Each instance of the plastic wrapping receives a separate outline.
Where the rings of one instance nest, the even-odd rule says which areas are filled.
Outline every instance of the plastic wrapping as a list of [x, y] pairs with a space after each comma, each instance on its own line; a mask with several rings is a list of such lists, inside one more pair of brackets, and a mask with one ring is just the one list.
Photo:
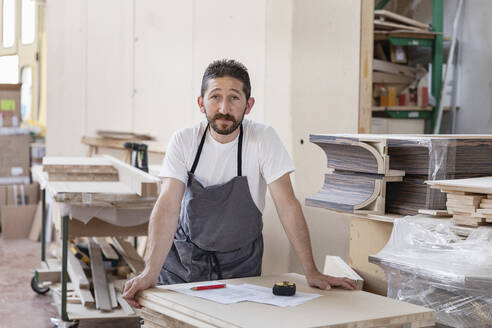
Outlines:
[[388, 282], [388, 297], [428, 307], [434, 309], [437, 314], [437, 322], [453, 327], [492, 327], [492, 227], [480, 227], [473, 231], [466, 239], [462, 239], [453, 232], [449, 220], [430, 219], [420, 216], [414, 216], [395, 220], [391, 237], [384, 249], [377, 254], [369, 257], [369, 261], [379, 265], [384, 269]]

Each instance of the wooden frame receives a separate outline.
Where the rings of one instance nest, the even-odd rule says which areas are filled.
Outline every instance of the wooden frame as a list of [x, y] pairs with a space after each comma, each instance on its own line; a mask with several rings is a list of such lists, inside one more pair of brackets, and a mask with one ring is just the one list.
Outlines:
[[373, 40], [374, 22], [374, 0], [361, 0], [361, 11], [360, 54], [359, 90], [359, 102], [358, 125], [358, 133], [371, 133], [372, 108], [372, 86], [373, 52], [374, 44]]

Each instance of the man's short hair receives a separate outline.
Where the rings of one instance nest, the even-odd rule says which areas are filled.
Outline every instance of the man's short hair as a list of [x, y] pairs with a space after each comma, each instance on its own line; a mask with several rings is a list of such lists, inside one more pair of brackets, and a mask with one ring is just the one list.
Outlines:
[[249, 75], [246, 67], [241, 63], [235, 60], [231, 59], [223, 59], [214, 61], [207, 67], [205, 71], [202, 79], [201, 92], [201, 96], [204, 97], [205, 92], [207, 88], [209, 80], [222, 77], [232, 77], [237, 79], [243, 83], [243, 91], [246, 96], [247, 101], [250, 97], [251, 91], [251, 87]]

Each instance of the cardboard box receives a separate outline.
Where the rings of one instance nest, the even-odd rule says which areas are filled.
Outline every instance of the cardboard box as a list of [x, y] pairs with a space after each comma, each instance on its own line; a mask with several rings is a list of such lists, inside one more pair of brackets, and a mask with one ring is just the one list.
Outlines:
[[[18, 129], [0, 128], [0, 184], [17, 184], [21, 183], [28, 184], [30, 183], [30, 153], [29, 142], [30, 138], [26, 129]], [[8, 129], [8, 133], [4, 131]]]
[[16, 127], [20, 125], [21, 119], [21, 100], [21, 83], [17, 84], [0, 84], [0, 126], [7, 127]]
[[32, 205], [18, 206], [2, 206], [0, 210], [1, 212], [1, 228], [2, 232], [1, 234], [3, 239], [17, 239], [28, 238], [30, 233], [33, 220], [36, 210], [38, 206], [36, 203]]

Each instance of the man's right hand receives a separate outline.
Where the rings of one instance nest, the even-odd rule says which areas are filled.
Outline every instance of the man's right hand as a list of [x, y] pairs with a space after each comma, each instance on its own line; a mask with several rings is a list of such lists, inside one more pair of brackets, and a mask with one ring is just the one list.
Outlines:
[[136, 301], [135, 296], [138, 292], [155, 286], [159, 278], [149, 274], [144, 271], [140, 274], [125, 283], [124, 290], [122, 295], [125, 300], [133, 307], [137, 308], [141, 308], [141, 305]]

